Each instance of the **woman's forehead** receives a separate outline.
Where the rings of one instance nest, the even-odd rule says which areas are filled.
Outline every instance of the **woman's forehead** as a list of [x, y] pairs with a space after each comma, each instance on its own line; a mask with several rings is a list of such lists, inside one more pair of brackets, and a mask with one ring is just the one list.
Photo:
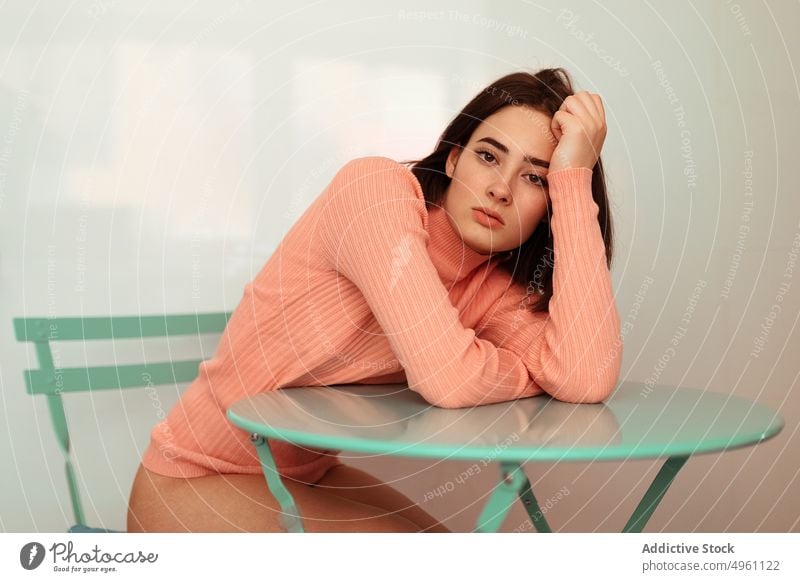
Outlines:
[[509, 106], [498, 111], [486, 118], [474, 132], [470, 141], [474, 142], [489, 139], [490, 143], [505, 153], [509, 153], [515, 157], [528, 157], [542, 159], [549, 159], [558, 142], [550, 129], [551, 118], [543, 113], [527, 107]]

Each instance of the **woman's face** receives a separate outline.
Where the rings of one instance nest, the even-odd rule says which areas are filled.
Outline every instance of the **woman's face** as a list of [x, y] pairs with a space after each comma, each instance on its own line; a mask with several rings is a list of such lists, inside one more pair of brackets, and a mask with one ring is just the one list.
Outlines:
[[[515, 249], [527, 241], [547, 212], [548, 198], [546, 180], [547, 168], [558, 141], [550, 130], [551, 116], [525, 106], [505, 106], [488, 117], [479, 125], [464, 148], [453, 147], [447, 159], [446, 171], [451, 181], [446, 191], [443, 206], [452, 226], [468, 247], [482, 254], [492, 254]], [[499, 219], [489, 218], [481, 209], [493, 210]]]

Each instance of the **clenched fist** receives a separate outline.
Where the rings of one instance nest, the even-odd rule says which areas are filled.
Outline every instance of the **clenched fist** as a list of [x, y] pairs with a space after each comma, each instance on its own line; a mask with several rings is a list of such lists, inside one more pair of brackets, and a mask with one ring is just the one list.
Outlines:
[[558, 142], [550, 163], [549, 172], [554, 172], [560, 169], [582, 167], [593, 169], [600, 155], [600, 151], [605, 140], [607, 129], [603, 104], [599, 95], [582, 91], [567, 97], [553, 117], [550, 128]]

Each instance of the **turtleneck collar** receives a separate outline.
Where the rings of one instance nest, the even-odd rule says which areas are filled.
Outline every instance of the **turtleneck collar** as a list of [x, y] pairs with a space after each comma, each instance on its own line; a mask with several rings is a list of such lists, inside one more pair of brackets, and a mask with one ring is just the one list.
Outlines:
[[443, 280], [453, 282], [459, 281], [467, 276], [477, 267], [489, 260], [492, 256], [478, 253], [465, 244], [458, 233], [450, 223], [445, 210], [439, 206], [431, 206], [428, 210], [428, 228], [429, 234], [428, 251], [435, 267]]

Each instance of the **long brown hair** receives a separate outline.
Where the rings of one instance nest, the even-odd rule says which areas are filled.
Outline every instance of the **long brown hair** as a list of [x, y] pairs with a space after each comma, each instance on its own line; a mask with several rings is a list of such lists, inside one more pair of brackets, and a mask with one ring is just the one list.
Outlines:
[[[517, 72], [501, 77], [480, 91], [453, 119], [439, 138], [435, 150], [424, 159], [400, 162], [404, 164], [413, 164], [410, 168], [422, 187], [427, 206], [441, 205], [450, 180], [445, 171], [446, 159], [453, 146], [464, 148], [479, 125], [492, 114], [506, 106], [527, 106], [552, 117], [560, 108], [565, 98], [573, 93], [571, 77], [563, 68], [549, 68], [534, 73]], [[552, 283], [554, 262], [552, 233], [550, 226], [552, 211], [548, 204], [547, 214], [526, 242], [509, 253], [508, 260], [502, 261], [500, 267], [508, 271], [514, 280], [529, 292], [536, 291], [529, 307], [531, 311], [546, 311], [553, 292]], [[607, 267], [612, 266], [613, 230], [602, 163], [599, 158], [593, 169], [591, 185], [593, 200], [599, 207], [598, 220], [606, 250]]]

